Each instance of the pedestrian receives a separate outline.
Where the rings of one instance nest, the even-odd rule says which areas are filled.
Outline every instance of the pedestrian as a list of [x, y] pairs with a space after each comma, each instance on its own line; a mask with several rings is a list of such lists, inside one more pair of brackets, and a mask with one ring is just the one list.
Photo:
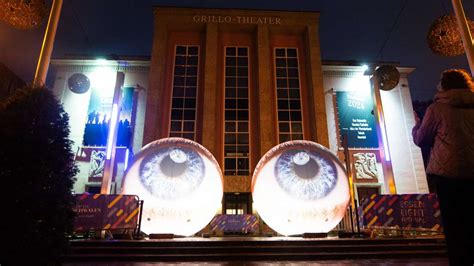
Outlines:
[[437, 92], [434, 98], [434, 102], [428, 107], [422, 121], [415, 115], [416, 124], [412, 131], [415, 144], [421, 147], [431, 147], [430, 156], [426, 170], [428, 176], [436, 182], [438, 198], [440, 206], [450, 265], [474, 265], [474, 224], [470, 215], [474, 209], [472, 197], [474, 190], [474, 85], [471, 77], [465, 70], [456, 69], [443, 71]]

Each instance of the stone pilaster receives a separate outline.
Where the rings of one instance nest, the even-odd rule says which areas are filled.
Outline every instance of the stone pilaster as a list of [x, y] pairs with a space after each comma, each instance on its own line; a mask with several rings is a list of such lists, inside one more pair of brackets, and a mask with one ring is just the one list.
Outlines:
[[275, 108], [275, 90], [272, 86], [271, 78], [273, 77], [272, 68], [270, 61], [272, 57], [270, 49], [269, 38], [269, 30], [267, 25], [259, 25], [257, 31], [258, 77], [258, 94], [259, 104], [258, 108], [259, 128], [259, 149], [260, 157], [264, 155], [266, 152], [277, 144]]
[[217, 112], [218, 91], [217, 84], [217, 76], [218, 40], [218, 30], [216, 24], [208, 23], [206, 27], [205, 53], [204, 64], [204, 87], [201, 91], [204, 93], [204, 105], [202, 106], [203, 118], [202, 143], [216, 158], [219, 162], [220, 147], [218, 139], [220, 139], [218, 135], [221, 134], [221, 130], [218, 125], [220, 125], [217, 120], [218, 119]]
[[325, 99], [323, 82], [323, 78], [321, 56], [319, 38], [318, 25], [307, 25], [306, 40], [308, 50], [309, 68], [309, 73], [308, 77], [309, 85], [308, 92], [309, 90], [312, 103], [311, 117], [313, 118], [310, 122], [310, 130], [312, 133], [309, 140], [315, 141], [324, 146], [329, 147], [329, 142], [325, 104]]
[[165, 72], [165, 59], [167, 47], [166, 48], [167, 32], [166, 25], [160, 24], [159, 20], [155, 16], [154, 23], [154, 28], [153, 43], [149, 79], [149, 87], [147, 93], [147, 98], [145, 119], [143, 139], [143, 145], [160, 138], [168, 136], [168, 126], [164, 126], [165, 121], [169, 121], [169, 110], [164, 110], [166, 105], [164, 101], [170, 101], [164, 97], [166, 90], [170, 90], [170, 88], [164, 88]]

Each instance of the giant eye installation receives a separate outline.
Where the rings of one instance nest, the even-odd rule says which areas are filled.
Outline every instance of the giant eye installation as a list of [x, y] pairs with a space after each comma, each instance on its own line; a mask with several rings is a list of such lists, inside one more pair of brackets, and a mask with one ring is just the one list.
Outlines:
[[171, 233], [177, 235], [189, 236], [197, 232], [206, 226], [214, 216], [220, 207], [223, 191], [222, 177], [220, 168], [213, 156], [202, 146], [190, 140], [179, 138], [168, 138], [155, 141], [145, 146], [136, 156], [134, 162], [128, 170], [125, 177], [123, 187], [123, 193], [138, 195], [145, 202], [143, 211], [142, 224], [142, 230], [147, 233]]
[[283, 235], [291, 235], [316, 232], [328, 232], [338, 224], [343, 217], [350, 199], [349, 188], [347, 178], [343, 168], [336, 157], [328, 150], [322, 146], [313, 142], [300, 140], [287, 142], [278, 145], [266, 153], [259, 162], [254, 173], [252, 183], [254, 204], [257, 211], [264, 221], [273, 229]]
[[[349, 189], [346, 175], [337, 158], [321, 145], [308, 141], [293, 141], [280, 144], [269, 151], [259, 162], [253, 177], [253, 195], [255, 208], [265, 222], [273, 229], [283, 235], [292, 235], [313, 232], [327, 232], [336, 226], [343, 217], [349, 202]], [[135, 194], [145, 201], [142, 224], [143, 231], [149, 233], [168, 233], [187, 236], [194, 234], [206, 226], [214, 216], [220, 207], [223, 191], [221, 171], [215, 159], [204, 147], [190, 140], [179, 138], [168, 138], [155, 141], [145, 146], [136, 157], [125, 178], [123, 188], [123, 194]]]

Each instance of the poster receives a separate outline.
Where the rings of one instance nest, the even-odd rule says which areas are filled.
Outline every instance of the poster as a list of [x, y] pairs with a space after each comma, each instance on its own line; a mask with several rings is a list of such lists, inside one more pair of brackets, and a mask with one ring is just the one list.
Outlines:
[[339, 135], [342, 144], [342, 136], [347, 134], [348, 148], [378, 148], [378, 141], [376, 129], [376, 125], [374, 111], [374, 104], [371, 95], [366, 94], [362, 94], [356, 91], [336, 91], [337, 113], [339, 124]]
[[[91, 94], [87, 114], [87, 119], [84, 132], [83, 143], [84, 146], [94, 146], [103, 147], [107, 145], [107, 140], [111, 114], [112, 110], [113, 94], [103, 92], [98, 88], [93, 88]], [[130, 147], [130, 141], [133, 130], [133, 126], [131, 122], [132, 118], [132, 113], [134, 108], [133, 103], [134, 91], [134, 87], [126, 87], [122, 89], [121, 106], [117, 125], [118, 130], [116, 147]]]

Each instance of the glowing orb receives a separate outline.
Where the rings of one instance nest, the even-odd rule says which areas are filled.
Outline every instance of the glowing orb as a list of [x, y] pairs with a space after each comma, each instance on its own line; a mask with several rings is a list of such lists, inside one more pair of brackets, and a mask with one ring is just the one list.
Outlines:
[[220, 207], [223, 193], [223, 182], [220, 168], [212, 154], [196, 142], [181, 138], [168, 138], [155, 141], [147, 145], [136, 155], [133, 163], [128, 170], [125, 176], [121, 193], [138, 195], [144, 202], [143, 216], [141, 227], [144, 233], [162, 233], [189, 236], [194, 234], [206, 226], [212, 219]]
[[347, 177], [343, 168], [337, 157], [324, 147], [314, 142], [298, 140], [283, 143], [273, 148], [265, 154], [259, 162], [253, 174], [252, 187], [252, 194], [255, 208], [263, 220], [273, 229], [283, 235], [293, 235], [305, 233], [327, 232], [334, 228], [343, 218], [350, 200], [350, 195]]

